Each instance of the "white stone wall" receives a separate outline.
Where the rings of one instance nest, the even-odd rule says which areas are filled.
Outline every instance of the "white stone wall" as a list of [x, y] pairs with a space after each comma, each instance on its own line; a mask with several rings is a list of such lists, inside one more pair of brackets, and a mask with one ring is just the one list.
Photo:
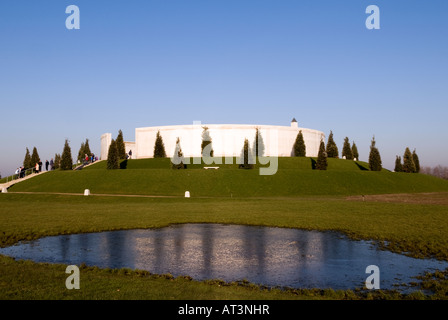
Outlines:
[[111, 133], [106, 133], [102, 135], [101, 136], [101, 149], [100, 160], [106, 160], [108, 156], [108, 150], [111, 143], [112, 137]]
[[130, 142], [126, 141], [124, 142], [125, 144], [125, 150], [126, 154], [129, 154], [129, 151], [133, 150], [132, 151], [132, 155], [131, 157], [135, 159], [136, 158], [135, 155], [135, 149], [136, 143], [134, 142]]
[[265, 149], [264, 156], [278, 156], [283, 157], [292, 155], [292, 149], [299, 130], [302, 130], [306, 146], [306, 156], [311, 157], [317, 156], [321, 138], [325, 140], [325, 136], [323, 132], [316, 130], [298, 127], [296, 122], [292, 122], [290, 126], [246, 125], [223, 124], [221, 125], [211, 124], [189, 125], [169, 126], [136, 128], [135, 135], [135, 149], [133, 149], [133, 159], [149, 158], [153, 157], [156, 135], [159, 130], [164, 142], [166, 153], [169, 158], [174, 154], [176, 140], [179, 136], [182, 150], [185, 157], [200, 157], [203, 126], [207, 126], [212, 140], [212, 147], [214, 151], [214, 156], [221, 157], [225, 156], [232, 157], [239, 157], [246, 137], [249, 141], [251, 148], [255, 137], [255, 128], [258, 127], [263, 138]]

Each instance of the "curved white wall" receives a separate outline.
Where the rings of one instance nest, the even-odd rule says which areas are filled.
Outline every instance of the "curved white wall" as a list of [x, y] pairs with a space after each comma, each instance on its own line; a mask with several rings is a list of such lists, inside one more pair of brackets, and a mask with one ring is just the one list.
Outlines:
[[135, 135], [135, 144], [132, 156], [135, 159], [149, 158], [153, 157], [156, 135], [159, 130], [162, 137], [167, 155], [169, 157], [173, 156], [176, 141], [179, 136], [180, 142], [184, 157], [200, 157], [203, 127], [207, 126], [212, 140], [212, 146], [215, 157], [234, 156], [239, 157], [244, 143], [244, 139], [248, 138], [251, 148], [255, 137], [255, 128], [258, 127], [263, 139], [265, 147], [265, 151], [264, 156], [291, 156], [293, 145], [300, 129], [303, 132], [306, 148], [306, 156], [311, 157], [317, 156], [321, 138], [325, 140], [325, 136], [323, 132], [316, 130], [298, 127], [296, 122], [292, 122], [290, 127], [284, 126], [254, 125], [222, 124], [200, 124], [136, 128]]

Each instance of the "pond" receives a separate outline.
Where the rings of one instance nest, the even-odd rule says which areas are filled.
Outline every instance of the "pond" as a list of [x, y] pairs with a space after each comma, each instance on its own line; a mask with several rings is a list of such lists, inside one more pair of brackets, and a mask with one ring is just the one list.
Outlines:
[[415, 276], [424, 272], [448, 268], [448, 262], [426, 259], [416, 259], [387, 251], [379, 250], [368, 241], [353, 241], [337, 232], [322, 232], [283, 228], [212, 224], [182, 224], [158, 229], [140, 229], [55, 236], [47, 237], [5, 248], [0, 248], [0, 254], [38, 262], [61, 263], [71, 265], [85, 264], [105, 268], [126, 268], [147, 270], [152, 273], [161, 274], [169, 273], [174, 276], [187, 275], [197, 280], [216, 279], [227, 281], [247, 280], [256, 284], [297, 288], [320, 288], [349, 289], [362, 288], [367, 277], [366, 266], [377, 265], [380, 272], [380, 288], [406, 291], [406, 287], [396, 286], [416, 281]]

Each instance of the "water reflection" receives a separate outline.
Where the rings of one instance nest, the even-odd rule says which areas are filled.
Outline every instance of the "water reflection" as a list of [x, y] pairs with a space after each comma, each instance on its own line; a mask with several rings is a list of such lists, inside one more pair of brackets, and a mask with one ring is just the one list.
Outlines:
[[361, 287], [367, 277], [365, 270], [368, 265], [377, 265], [380, 269], [381, 289], [395, 288], [394, 284], [415, 281], [412, 277], [426, 270], [431, 271], [448, 267], [448, 263], [432, 260], [415, 259], [385, 251], [376, 250], [372, 245], [364, 241], [351, 241], [335, 232], [322, 232], [291, 229], [232, 225], [204, 224], [185, 224], [160, 229], [144, 230], [128, 230], [42, 238], [40, 240], [0, 249], [0, 253], [22, 259], [29, 259], [40, 262], [53, 262], [78, 265], [84, 263], [101, 267], [142, 269], [155, 273], [170, 273], [175, 276], [188, 275], [196, 279], [221, 279], [228, 281], [246, 279], [252, 282], [269, 286], [286, 286], [300, 288], [324, 288], [343, 289]]

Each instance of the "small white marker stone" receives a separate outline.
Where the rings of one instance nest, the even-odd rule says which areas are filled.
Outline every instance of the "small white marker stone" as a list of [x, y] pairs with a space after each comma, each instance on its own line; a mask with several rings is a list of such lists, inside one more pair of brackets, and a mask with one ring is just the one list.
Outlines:
[[190, 192], [188, 191], [185, 192], [185, 197], [188, 198], [190, 197]]
[[85, 189], [84, 192], [84, 196], [89, 196], [90, 194], [90, 190], [89, 189]]

